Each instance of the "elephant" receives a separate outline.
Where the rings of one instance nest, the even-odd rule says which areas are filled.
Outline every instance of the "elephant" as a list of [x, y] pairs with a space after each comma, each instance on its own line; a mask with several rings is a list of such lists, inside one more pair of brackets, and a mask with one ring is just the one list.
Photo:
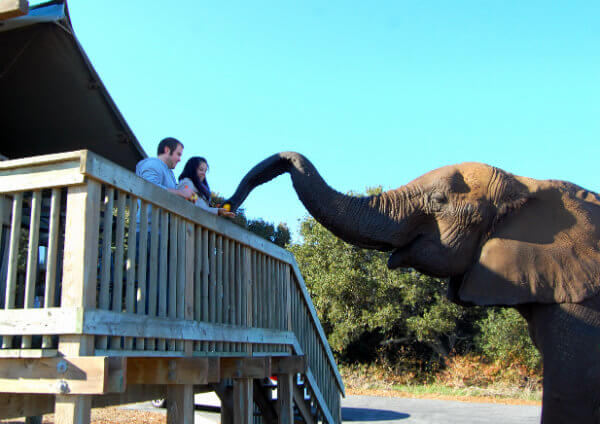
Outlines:
[[542, 355], [544, 367], [541, 423], [600, 423], [600, 196], [569, 182], [521, 177], [483, 163], [467, 162], [435, 169], [396, 189], [366, 197], [346, 195], [329, 187], [309, 160], [297, 152], [282, 152], [266, 158], [247, 173], [232, 196], [226, 202], [232, 210], [238, 208], [254, 188], [284, 173], [289, 173], [298, 197], [311, 215], [337, 237], [358, 247], [390, 252], [387, 266], [391, 269], [411, 267], [427, 275], [449, 279], [447, 298], [460, 305], [496, 305], [516, 308], [527, 321], [530, 336]]

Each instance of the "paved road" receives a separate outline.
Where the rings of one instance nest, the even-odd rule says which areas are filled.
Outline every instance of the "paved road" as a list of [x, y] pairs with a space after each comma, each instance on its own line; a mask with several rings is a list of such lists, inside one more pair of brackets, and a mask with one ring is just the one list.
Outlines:
[[[488, 403], [473, 403], [425, 399], [395, 398], [363, 396], [350, 396], [342, 400], [342, 417], [344, 423], [362, 424], [385, 424], [389, 423], [404, 424], [500, 424], [537, 424], [540, 420], [540, 407], [535, 406], [508, 405]], [[219, 414], [201, 411], [196, 411], [195, 424], [213, 424], [219, 422]], [[156, 410], [148, 403], [128, 406], [141, 409]], [[208, 404], [213, 404], [209, 400]]]
[[509, 405], [486, 403], [473, 403], [426, 399], [394, 398], [363, 396], [350, 396], [342, 400], [342, 417], [344, 423], [365, 423], [382, 424], [387, 423], [410, 424], [493, 424], [497, 423], [508, 424], [537, 424], [540, 420], [541, 407], [533, 406]]

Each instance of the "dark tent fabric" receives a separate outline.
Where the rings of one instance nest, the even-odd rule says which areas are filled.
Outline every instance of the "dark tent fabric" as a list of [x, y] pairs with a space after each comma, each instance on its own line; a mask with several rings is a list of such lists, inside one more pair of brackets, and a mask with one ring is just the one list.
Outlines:
[[132, 171], [137, 162], [146, 156], [138, 141], [109, 95], [74, 34], [65, 1], [53, 1], [32, 8], [27, 16], [0, 21], [0, 154], [10, 159], [14, 158], [84, 149], [88, 149]]

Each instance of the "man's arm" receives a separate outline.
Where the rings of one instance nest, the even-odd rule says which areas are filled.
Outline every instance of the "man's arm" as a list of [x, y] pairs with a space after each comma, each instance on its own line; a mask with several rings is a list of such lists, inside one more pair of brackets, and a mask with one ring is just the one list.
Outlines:
[[188, 199], [192, 196], [193, 191], [189, 188], [185, 187], [181, 189], [177, 189], [167, 188], [165, 187], [168, 191], [183, 198]]
[[162, 183], [162, 172], [155, 168], [150, 166], [146, 166], [138, 171], [138, 175], [149, 182], [159, 186], [164, 189], [171, 190]]
[[177, 189], [168, 187], [163, 184], [163, 171], [152, 166], [145, 166], [142, 168], [137, 170], [137, 174], [144, 179], [176, 195], [187, 199], [192, 196], [192, 190], [188, 188]]

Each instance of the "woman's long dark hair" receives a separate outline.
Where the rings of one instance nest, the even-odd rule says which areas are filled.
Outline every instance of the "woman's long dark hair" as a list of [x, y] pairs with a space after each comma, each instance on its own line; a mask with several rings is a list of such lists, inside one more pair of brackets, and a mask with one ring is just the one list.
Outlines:
[[179, 177], [180, 182], [185, 178], [189, 178], [193, 183], [195, 187], [199, 193], [205, 200], [210, 201], [211, 195], [210, 189], [206, 177], [202, 183], [197, 174], [197, 169], [201, 163], [206, 163], [208, 171], [208, 164], [206, 159], [202, 157], [195, 156], [190, 158], [186, 163], [182, 172]]

